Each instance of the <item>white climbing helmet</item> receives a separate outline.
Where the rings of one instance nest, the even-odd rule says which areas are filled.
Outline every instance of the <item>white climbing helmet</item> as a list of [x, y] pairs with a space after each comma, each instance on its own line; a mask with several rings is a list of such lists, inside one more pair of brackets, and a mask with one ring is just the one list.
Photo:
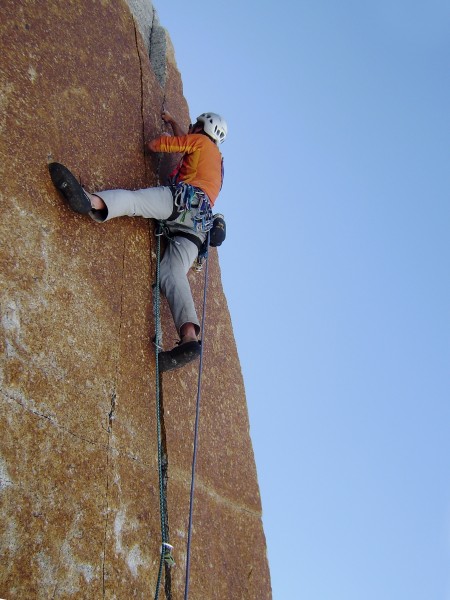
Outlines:
[[203, 128], [206, 134], [208, 135], [218, 144], [222, 143], [225, 139], [227, 134], [227, 125], [224, 119], [219, 115], [215, 113], [210, 112], [206, 113], [202, 113], [197, 119], [197, 122], [203, 123]]

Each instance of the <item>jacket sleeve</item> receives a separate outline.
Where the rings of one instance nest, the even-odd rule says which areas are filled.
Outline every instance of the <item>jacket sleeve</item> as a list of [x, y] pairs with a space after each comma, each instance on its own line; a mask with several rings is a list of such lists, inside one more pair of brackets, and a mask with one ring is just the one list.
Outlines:
[[157, 151], [171, 153], [192, 153], [198, 148], [199, 144], [196, 135], [186, 135], [184, 136], [162, 136], [156, 139]]

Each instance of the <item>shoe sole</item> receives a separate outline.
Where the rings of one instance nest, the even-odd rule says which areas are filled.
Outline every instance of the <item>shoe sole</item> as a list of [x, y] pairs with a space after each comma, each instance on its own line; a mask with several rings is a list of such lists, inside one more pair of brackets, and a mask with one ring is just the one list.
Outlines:
[[68, 168], [59, 163], [49, 163], [49, 171], [52, 182], [68, 203], [72, 210], [80, 214], [87, 215], [92, 209], [91, 203], [81, 185]]
[[159, 353], [157, 358], [160, 372], [166, 372], [180, 368], [190, 363], [200, 356], [201, 350], [201, 344], [195, 341], [191, 341], [176, 347], [169, 351]]

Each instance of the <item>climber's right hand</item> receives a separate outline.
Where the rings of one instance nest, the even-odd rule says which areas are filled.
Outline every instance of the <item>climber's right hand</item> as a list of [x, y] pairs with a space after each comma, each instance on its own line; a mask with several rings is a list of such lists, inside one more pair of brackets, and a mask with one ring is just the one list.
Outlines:
[[167, 111], [165, 110], [163, 110], [161, 116], [164, 122], [171, 124], [174, 120], [173, 116]]

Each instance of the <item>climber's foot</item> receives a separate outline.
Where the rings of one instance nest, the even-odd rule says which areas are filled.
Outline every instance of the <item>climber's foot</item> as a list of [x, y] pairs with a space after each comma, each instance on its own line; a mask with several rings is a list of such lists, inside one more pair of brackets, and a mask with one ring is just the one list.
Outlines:
[[180, 368], [191, 362], [199, 357], [201, 353], [201, 342], [194, 340], [182, 342], [170, 351], [162, 352], [158, 353], [159, 371], [164, 372]]
[[52, 181], [55, 186], [64, 197], [73, 211], [82, 214], [88, 214], [92, 209], [91, 202], [87, 194], [75, 177], [65, 166], [59, 163], [54, 162], [49, 164], [49, 170]]

